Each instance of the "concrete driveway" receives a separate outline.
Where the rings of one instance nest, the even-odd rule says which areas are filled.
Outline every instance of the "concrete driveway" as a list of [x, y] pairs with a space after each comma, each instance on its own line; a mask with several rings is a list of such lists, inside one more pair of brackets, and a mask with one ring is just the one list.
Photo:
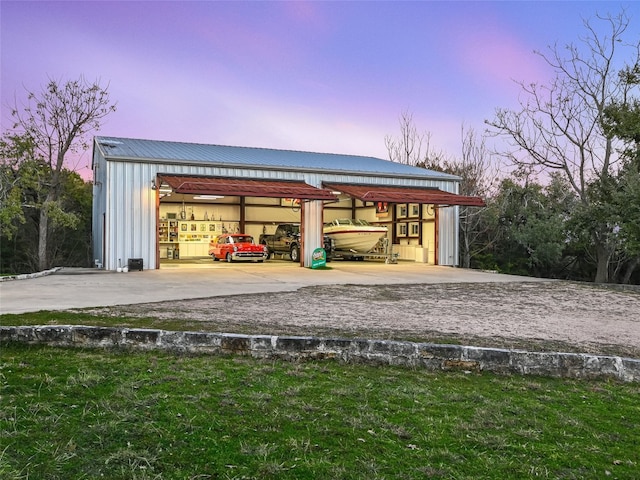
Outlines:
[[183, 300], [250, 293], [261, 293], [294, 291], [304, 286], [325, 285], [337, 285], [428, 284], [545, 281], [540, 279], [413, 263], [386, 264], [379, 262], [331, 262], [327, 270], [313, 270], [299, 266], [287, 261], [271, 261], [263, 264], [245, 263], [213, 263], [209, 261], [202, 264], [179, 264], [163, 266], [160, 270], [133, 271], [126, 273], [107, 272], [95, 269], [64, 268], [52, 274], [33, 278], [12, 280], [0, 282], [0, 313], [4, 314], [103, 306], [124, 305], [172, 300]]

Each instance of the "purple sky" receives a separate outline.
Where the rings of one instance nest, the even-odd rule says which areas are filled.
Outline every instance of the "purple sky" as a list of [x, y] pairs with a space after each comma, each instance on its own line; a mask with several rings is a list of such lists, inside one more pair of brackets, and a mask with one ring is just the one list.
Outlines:
[[[244, 2], [10, 1], [0, 1], [2, 131], [11, 125], [7, 107], [23, 100], [26, 88], [40, 90], [48, 78], [102, 80], [119, 109], [105, 120], [99, 135], [366, 155], [388, 158], [383, 138], [399, 133], [398, 115], [410, 111], [419, 130], [431, 132], [431, 145], [453, 156], [460, 154], [460, 130], [462, 125], [482, 132], [484, 119], [493, 118], [496, 107], [515, 107], [520, 89], [512, 80], [545, 81], [551, 72], [533, 51], [577, 41], [585, 32], [581, 21], [599, 14], [618, 14], [623, 6], [631, 18], [630, 32], [640, 32], [640, 1], [567, 2], [463, 1], [435, 2]], [[90, 153], [83, 154], [82, 163], [90, 162]], [[78, 171], [86, 177], [90, 173], [86, 167]]]

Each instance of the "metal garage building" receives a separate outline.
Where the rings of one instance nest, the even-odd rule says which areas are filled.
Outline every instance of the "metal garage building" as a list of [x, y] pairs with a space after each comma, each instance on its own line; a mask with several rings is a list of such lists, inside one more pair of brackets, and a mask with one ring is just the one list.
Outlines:
[[323, 223], [334, 218], [365, 218], [373, 223], [389, 226], [388, 238], [400, 259], [454, 266], [458, 261], [458, 205], [483, 206], [481, 198], [458, 196], [459, 178], [448, 174], [400, 164], [373, 157], [133, 139], [100, 136], [94, 139], [93, 152], [94, 195], [93, 208], [93, 244], [95, 261], [108, 270], [115, 270], [133, 259], [144, 264], [144, 268], [159, 268], [162, 259], [180, 254], [183, 258], [205, 256], [209, 239], [222, 231], [240, 231], [257, 237], [261, 233], [268, 233], [279, 222], [301, 222], [303, 235], [302, 266], [310, 266], [312, 250], [321, 245]]

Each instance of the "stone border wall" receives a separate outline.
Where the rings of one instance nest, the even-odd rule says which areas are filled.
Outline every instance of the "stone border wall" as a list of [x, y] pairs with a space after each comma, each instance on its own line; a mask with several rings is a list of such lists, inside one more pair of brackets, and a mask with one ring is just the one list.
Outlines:
[[576, 353], [549, 353], [452, 345], [382, 340], [349, 339], [191, 332], [181, 332], [150, 329], [140, 329], [76, 326], [0, 326], [0, 342], [15, 342], [56, 346], [92, 348], [119, 348], [145, 350], [163, 350], [181, 353], [208, 354], [235, 354], [267, 359], [303, 360], [308, 359], [333, 359], [347, 363], [358, 363], [395, 365], [432, 370], [486, 371], [501, 374], [515, 374], [587, 379], [603, 379], [610, 378], [626, 382], [640, 382], [640, 360], [615, 356], [604, 356]]

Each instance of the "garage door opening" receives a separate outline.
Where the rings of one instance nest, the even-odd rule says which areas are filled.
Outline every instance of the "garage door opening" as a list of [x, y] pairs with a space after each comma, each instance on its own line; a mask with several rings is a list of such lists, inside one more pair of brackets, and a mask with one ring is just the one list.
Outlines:
[[[377, 227], [385, 227], [388, 233], [384, 241], [391, 245], [391, 252], [396, 252], [400, 259], [433, 264], [439, 264], [439, 255], [440, 221], [441, 209], [447, 209], [458, 206], [483, 206], [484, 202], [481, 198], [458, 195], [435, 188], [425, 187], [411, 187], [363, 184], [352, 184], [324, 182], [324, 187], [340, 194], [340, 203], [326, 206], [324, 216], [326, 222], [339, 223], [341, 218], [362, 219]], [[384, 243], [376, 248], [389, 253], [388, 247]]]
[[158, 188], [157, 219], [158, 264], [206, 263], [210, 260], [209, 245], [213, 239], [226, 234], [243, 234], [251, 236], [257, 244], [261, 235], [274, 233], [278, 225], [288, 223], [304, 225], [302, 204], [307, 201], [319, 200], [323, 202], [321, 213], [325, 234], [332, 233], [332, 238], [344, 238], [348, 235], [339, 229], [331, 230], [331, 225], [347, 221], [364, 221], [374, 229], [384, 229], [377, 243], [370, 248], [351, 245], [342, 248], [338, 246], [337, 258], [354, 259], [374, 258], [407, 260], [433, 264], [439, 264], [440, 209], [462, 206], [484, 206], [481, 198], [458, 195], [435, 188], [402, 187], [378, 185], [323, 183], [322, 188], [316, 188], [302, 181], [250, 179], [221, 177], [159, 174], [156, 180]]
[[302, 181], [267, 180], [159, 174], [155, 182], [158, 187], [157, 218], [158, 232], [157, 239], [159, 264], [207, 263], [211, 258], [209, 254], [210, 242], [223, 235], [234, 234], [244, 234], [252, 237], [257, 244], [261, 235], [275, 232], [277, 225], [284, 223], [302, 224], [302, 203], [310, 200], [335, 201], [337, 197], [328, 190], [314, 187]]

